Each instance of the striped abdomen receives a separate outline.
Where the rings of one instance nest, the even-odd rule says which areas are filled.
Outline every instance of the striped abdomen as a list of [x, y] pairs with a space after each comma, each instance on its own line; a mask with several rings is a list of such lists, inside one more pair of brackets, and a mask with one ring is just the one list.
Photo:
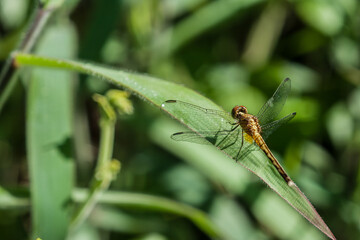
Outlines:
[[274, 156], [266, 144], [262, 137], [259, 133], [256, 133], [252, 136], [255, 142], [261, 149], [271, 161], [272, 163], [277, 169], [280, 174], [284, 179], [287, 183], [292, 182], [292, 181], [285, 171]]

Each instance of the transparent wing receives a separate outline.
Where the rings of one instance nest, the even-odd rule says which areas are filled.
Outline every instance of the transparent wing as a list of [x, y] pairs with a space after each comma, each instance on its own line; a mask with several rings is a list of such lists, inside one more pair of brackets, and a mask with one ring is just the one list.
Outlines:
[[289, 121], [295, 117], [296, 113], [294, 112], [276, 121], [274, 121], [263, 126], [261, 126], [261, 130], [262, 132], [261, 134], [264, 140], [269, 136], [276, 130], [281, 126], [285, 124]]
[[170, 137], [174, 140], [179, 141], [193, 142], [194, 143], [208, 145], [216, 145], [216, 143], [220, 140], [218, 139], [228, 135], [229, 133], [230, 135], [230, 131], [208, 131], [192, 132], [188, 131], [186, 132], [181, 132], [175, 133]]
[[164, 102], [164, 105], [172, 105], [179, 109], [181, 109], [185, 112], [190, 112], [194, 114], [208, 114], [213, 116], [217, 116], [226, 119], [230, 116], [231, 118], [230, 114], [224, 111], [211, 109], [204, 108], [196, 105], [185, 102], [178, 100], [168, 100]]
[[238, 161], [245, 158], [251, 152], [258, 149], [256, 144], [252, 141], [246, 141], [242, 134], [243, 134], [241, 127], [235, 127], [230, 131], [219, 131], [217, 132], [213, 131], [191, 132], [180, 132], [176, 133], [171, 136], [172, 139], [178, 141], [184, 141], [189, 142], [206, 145], [214, 145], [221, 150], [225, 152], [235, 160]]
[[229, 130], [233, 128], [235, 121], [228, 113], [224, 111], [204, 108], [200, 107], [196, 105], [184, 102], [177, 100], [167, 100], [162, 104], [162, 108], [172, 115], [177, 116], [184, 116], [180, 120], [186, 125], [192, 129], [199, 131], [209, 131], [218, 132], [224, 130]]
[[239, 154], [241, 150], [243, 145], [248, 145], [248, 143], [243, 144], [242, 130], [240, 125], [235, 125], [231, 130], [215, 131], [185, 132], [180, 132], [176, 133], [171, 136], [172, 139], [178, 141], [184, 141], [201, 144], [208, 145], [213, 145], [217, 147], [222, 150], [235, 159], [238, 160]]
[[285, 102], [290, 91], [291, 85], [291, 80], [287, 77], [279, 86], [273, 95], [263, 106], [260, 110], [257, 116], [261, 125], [265, 125], [269, 123], [274, 119], [275, 119], [282, 109]]

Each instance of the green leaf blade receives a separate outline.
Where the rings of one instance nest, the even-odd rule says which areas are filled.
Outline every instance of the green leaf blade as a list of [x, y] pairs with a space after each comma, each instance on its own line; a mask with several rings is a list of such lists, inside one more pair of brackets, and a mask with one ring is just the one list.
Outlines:
[[[16, 57], [16, 63], [61, 68], [83, 72], [101, 78], [128, 90], [143, 99], [159, 107], [167, 100], [174, 99], [196, 104], [201, 107], [218, 110], [223, 110], [210, 100], [192, 90], [185, 87], [148, 76], [129, 72], [116, 70], [91, 64], [60, 60], [41, 57], [32, 55], [18, 54]], [[261, 178], [265, 183], [285, 200], [302, 215], [331, 239], [335, 239], [333, 234], [308, 200], [295, 184], [289, 186], [280, 175], [263, 152], [258, 150], [250, 152], [245, 158], [237, 162]], [[178, 120], [192, 130], [197, 131], [200, 126], [206, 126], [211, 125], [211, 120], [205, 118], [195, 124], [191, 115], [178, 112], [174, 109], [162, 109], [167, 111], [173, 118]], [[237, 142], [231, 146], [222, 151], [233, 159], [241, 144]]]
[[[74, 165], [72, 157], [71, 138], [72, 140], [72, 119], [73, 85], [71, 79], [71, 73], [57, 70], [47, 69], [35, 69], [31, 75], [29, 86], [27, 113], [27, 149], [29, 158], [31, 198], [32, 206], [33, 234], [34, 238], [39, 237], [46, 239], [65, 239], [69, 221], [69, 202], [74, 182]], [[60, 24], [55, 27], [49, 28], [45, 33], [44, 37], [40, 42], [37, 52], [48, 52], [55, 56], [70, 57], [74, 47], [75, 41], [74, 31], [70, 25], [64, 25]], [[60, 40], [64, 44], [57, 44]], [[54, 45], [61, 46], [54, 48]]]

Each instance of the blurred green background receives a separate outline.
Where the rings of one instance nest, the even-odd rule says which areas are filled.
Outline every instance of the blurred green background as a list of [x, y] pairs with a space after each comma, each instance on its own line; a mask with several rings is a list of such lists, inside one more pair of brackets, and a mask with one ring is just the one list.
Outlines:
[[[275, 90], [280, 82], [287, 77], [292, 78], [292, 91], [282, 113], [297, 112], [297, 116], [286, 126], [269, 137], [268, 144], [292, 178], [313, 204], [338, 239], [360, 239], [360, 73], [359, 69], [360, 3], [356, 0], [276, 0], [272, 1], [252, 0], [92, 0], [65, 1], [54, 14], [45, 29], [65, 23], [73, 36], [70, 48], [76, 58], [132, 71], [139, 72], [184, 85], [211, 99], [229, 112], [234, 105], [246, 105], [251, 113], [255, 114]], [[113, 156], [121, 161], [122, 169], [117, 179], [111, 186], [112, 190], [136, 192], [165, 197], [191, 205], [206, 212], [225, 233], [228, 239], [327, 239], [324, 235], [311, 225], [260, 180], [210, 147], [172, 141], [169, 136], [182, 127], [159, 110], [133, 96], [135, 113], [118, 121]], [[209, 239], [187, 219], [172, 215], [136, 209], [109, 207], [96, 207], [82, 232], [84, 239]], [[26, 74], [23, 74], [3, 109], [0, 119], [0, 185], [14, 191], [21, 191], [29, 186], [25, 133], [25, 97], [27, 93]], [[74, 77], [76, 82], [74, 124], [75, 134], [76, 186], [88, 188], [97, 156], [99, 133], [99, 111], [91, 97], [93, 93], [104, 93], [115, 86], [84, 76]], [[15, 0], [0, 0], [0, 69], [15, 46], [36, 5], [35, 1]], [[0, 205], [0, 234], [7, 239], [27, 239], [31, 226], [29, 210], [23, 209], [6, 209]]]

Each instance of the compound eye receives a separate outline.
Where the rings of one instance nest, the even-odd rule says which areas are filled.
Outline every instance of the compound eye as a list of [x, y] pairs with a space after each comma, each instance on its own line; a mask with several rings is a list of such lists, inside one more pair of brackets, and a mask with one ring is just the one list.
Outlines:
[[240, 109], [239, 110], [240, 106], [235, 106], [232, 110], [232, 117], [235, 118], [236, 118]]
[[248, 112], [246, 107], [245, 106], [241, 106], [237, 108], [239, 108], [239, 110], [238, 111], [242, 113], [247, 114]]

